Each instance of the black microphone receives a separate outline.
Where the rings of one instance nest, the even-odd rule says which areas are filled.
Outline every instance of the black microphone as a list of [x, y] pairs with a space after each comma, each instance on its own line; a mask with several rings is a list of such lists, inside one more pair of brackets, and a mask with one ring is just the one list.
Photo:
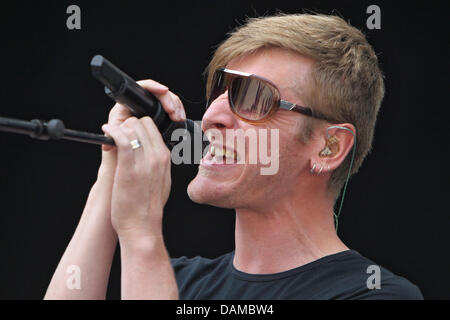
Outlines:
[[[101, 55], [95, 55], [91, 61], [91, 68], [93, 76], [103, 84], [105, 85], [105, 93], [111, 98], [117, 102], [128, 107], [133, 115], [137, 117], [150, 116], [153, 120], [158, 128], [166, 144], [170, 148], [177, 144], [181, 139], [177, 141], [171, 141], [172, 133], [177, 129], [185, 130], [185, 135], [189, 134], [192, 142], [194, 141], [194, 135], [199, 135], [203, 141], [203, 137], [201, 129], [195, 122], [189, 119], [179, 122], [172, 121], [167, 114], [156, 97], [138, 84], [130, 77]], [[206, 146], [202, 141], [202, 151]]]

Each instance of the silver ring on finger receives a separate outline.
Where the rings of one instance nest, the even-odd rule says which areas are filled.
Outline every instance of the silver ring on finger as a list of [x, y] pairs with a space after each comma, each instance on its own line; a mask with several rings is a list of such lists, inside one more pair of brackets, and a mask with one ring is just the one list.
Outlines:
[[137, 149], [141, 147], [142, 147], [142, 146], [141, 142], [137, 139], [133, 139], [135, 140], [130, 141], [131, 146], [133, 150]]

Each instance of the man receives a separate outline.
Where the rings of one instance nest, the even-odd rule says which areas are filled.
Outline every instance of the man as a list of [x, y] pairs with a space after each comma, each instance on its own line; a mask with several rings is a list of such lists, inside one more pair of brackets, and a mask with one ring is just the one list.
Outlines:
[[[102, 129], [115, 140], [117, 148], [103, 147], [103, 156], [97, 180], [92, 189], [78, 227], [60, 262], [47, 291], [46, 298], [95, 299], [105, 298], [110, 266], [118, 238], [121, 248], [122, 276], [122, 299], [422, 299], [420, 290], [405, 279], [395, 275], [347, 247], [336, 235], [334, 205], [349, 174], [357, 171], [371, 146], [376, 117], [384, 94], [383, 80], [374, 51], [360, 32], [338, 17], [300, 14], [252, 19], [234, 32], [217, 50], [209, 66], [207, 90], [208, 105], [202, 121], [203, 130], [226, 135], [226, 131], [235, 133], [266, 129], [277, 133], [279, 140], [269, 143], [270, 152], [278, 152], [276, 173], [262, 174], [262, 163], [250, 163], [251, 151], [248, 141], [243, 151], [238, 149], [233, 140], [222, 143], [211, 139], [211, 147], [200, 164], [197, 176], [189, 185], [188, 194], [194, 202], [236, 209], [235, 251], [215, 259], [193, 258], [170, 259], [165, 248], [162, 233], [162, 214], [170, 189], [170, 154], [152, 120], [147, 117], [140, 119], [132, 118], [125, 107], [117, 105], [112, 109], [108, 124]], [[150, 79], [139, 83], [158, 97], [173, 121], [182, 120], [185, 116], [181, 100], [164, 86]], [[81, 290], [68, 290], [66, 269], [71, 265], [78, 265], [81, 271]], [[366, 270], [378, 270], [378, 279], [370, 280]]]

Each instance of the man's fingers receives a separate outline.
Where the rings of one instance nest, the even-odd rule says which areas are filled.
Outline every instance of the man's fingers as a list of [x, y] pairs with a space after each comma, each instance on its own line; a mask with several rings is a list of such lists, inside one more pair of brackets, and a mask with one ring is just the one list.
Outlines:
[[151, 118], [147, 116], [140, 119], [139, 121], [141, 121], [150, 138], [153, 149], [156, 154], [162, 154], [160, 153], [170, 152], [165, 144], [163, 139], [158, 129], [155, 124]]
[[115, 125], [119, 125], [125, 121], [128, 118], [132, 116], [131, 111], [126, 107], [120, 104], [116, 103], [110, 111], [108, 119], [108, 124]]
[[164, 109], [168, 114], [172, 121], [184, 121], [186, 118], [184, 108], [181, 101], [178, 96], [169, 91], [167, 87], [153, 80], [142, 80], [137, 83], [156, 96], [156, 97], [161, 103]]
[[[138, 139], [142, 145], [140, 148], [132, 150], [134, 154], [134, 169], [140, 174], [148, 174], [155, 170], [155, 167], [159, 167], [167, 165], [170, 163], [170, 152], [166, 146], [158, 129], [151, 118], [147, 116], [138, 120], [136, 117], [129, 117], [120, 127], [123, 133], [127, 136], [129, 141], [136, 139]], [[121, 164], [120, 154], [121, 150], [119, 148], [119, 164]]]
[[[152, 143], [151, 138], [148, 133], [143, 124], [135, 117], [131, 117], [125, 121], [122, 125], [124, 130], [128, 130], [127, 133], [129, 137], [133, 135], [134, 136], [139, 140], [142, 145], [141, 149], [144, 151], [142, 153], [145, 159], [147, 159], [155, 155], [154, 154], [153, 147]], [[138, 162], [138, 159], [135, 160]], [[135, 156], [138, 157], [138, 155]], [[134, 150], [137, 151], [139, 150]]]
[[126, 133], [118, 126], [106, 124], [102, 126], [102, 130], [106, 133], [111, 137], [112, 137], [118, 150], [117, 149], [118, 155], [118, 164], [123, 168], [128, 166], [132, 163], [134, 165], [135, 160], [133, 151], [131, 147], [130, 140]]
[[169, 91], [170, 94], [173, 102], [176, 107], [176, 109], [175, 113], [176, 113], [178, 118], [182, 121], [186, 120], [186, 116], [185, 112], [184, 107], [179, 97], [175, 94]]
[[150, 79], [147, 79], [143, 80], [137, 81], [137, 83], [154, 94], [162, 94], [167, 92], [168, 91], [169, 91], [168, 87], [165, 86], [156, 81]]
[[[184, 121], [186, 118], [186, 116], [183, 105], [181, 101], [178, 96], [171, 92], [169, 90], [167, 87], [153, 80], [146, 80], [138, 81], [138, 84], [153, 94], [161, 102], [162, 106], [169, 116], [172, 121]], [[133, 116], [130, 110], [125, 106], [117, 103], [111, 110], [109, 114], [108, 123], [112, 125], [119, 125], [132, 116]]]

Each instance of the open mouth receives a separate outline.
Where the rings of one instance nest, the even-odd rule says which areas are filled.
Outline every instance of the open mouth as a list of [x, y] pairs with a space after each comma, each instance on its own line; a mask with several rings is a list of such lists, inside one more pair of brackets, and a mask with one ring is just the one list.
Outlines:
[[230, 149], [225, 147], [215, 146], [210, 145], [209, 151], [203, 160], [207, 162], [209, 164], [217, 164], [228, 165], [237, 164], [240, 158], [235, 150]]

